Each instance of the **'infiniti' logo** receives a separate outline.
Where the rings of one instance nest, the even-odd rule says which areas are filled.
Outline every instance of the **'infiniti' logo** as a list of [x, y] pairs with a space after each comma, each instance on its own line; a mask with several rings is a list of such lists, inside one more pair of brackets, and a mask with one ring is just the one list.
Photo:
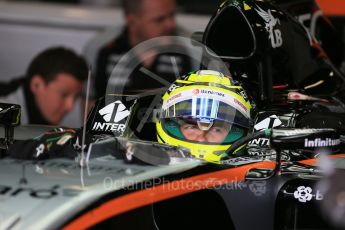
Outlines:
[[126, 105], [123, 105], [121, 101], [119, 101], [119, 100], [115, 102], [110, 104], [103, 108], [99, 111], [99, 114], [103, 116], [103, 119], [107, 122], [114, 122], [116, 123], [122, 120], [127, 117], [130, 113], [125, 106]]
[[305, 138], [304, 145], [306, 147], [326, 147], [335, 146], [340, 144], [340, 140], [338, 139], [325, 138], [325, 139], [318, 138], [310, 140], [311, 139]]

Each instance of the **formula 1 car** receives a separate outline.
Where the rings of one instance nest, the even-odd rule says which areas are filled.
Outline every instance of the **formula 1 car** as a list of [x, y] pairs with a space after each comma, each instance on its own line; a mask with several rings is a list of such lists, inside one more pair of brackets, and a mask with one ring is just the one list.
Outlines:
[[[77, 154], [75, 159], [57, 158], [42, 160], [24, 160], [5, 158], [0, 161], [0, 195], [0, 223], [1, 229], [106, 229], [110, 228], [133, 229], [139, 226], [143, 229], [200, 228], [221, 228], [225, 226], [230, 229], [332, 229], [334, 224], [323, 214], [322, 203], [329, 188], [317, 185], [330, 169], [316, 166], [319, 158], [331, 158], [338, 169], [344, 170], [344, 163], [345, 156], [341, 150], [341, 141], [338, 130], [326, 128], [273, 128], [271, 134], [264, 132], [258, 132], [239, 140], [238, 145], [249, 142], [247, 155], [226, 159], [218, 164], [213, 164], [191, 157], [185, 149], [133, 138], [99, 136], [91, 143], [85, 156]], [[256, 125], [258, 129], [265, 123], [278, 124], [279, 122], [292, 123], [299, 119], [298, 115], [290, 113], [274, 117], [270, 116]], [[332, 161], [323, 159], [325, 165]], [[328, 148], [322, 151], [318, 147]], [[264, 144], [269, 141], [270, 147]]]
[[[204, 42], [208, 47], [230, 62], [234, 68], [233, 75], [243, 81], [257, 105], [252, 132], [234, 143], [227, 151], [230, 156], [215, 164], [195, 158], [184, 148], [157, 143], [154, 126], [155, 108], [152, 104], [154, 98], [165, 90], [159, 90], [140, 96], [107, 95], [107, 100], [99, 100], [89, 116], [86, 126], [82, 129], [88, 137], [76, 135], [77, 131], [62, 129], [51, 131], [44, 127], [18, 127], [20, 118], [20, 107], [16, 105], [0, 104], [0, 123], [4, 128], [5, 137], [1, 142], [2, 156], [15, 152], [16, 156], [32, 149], [34, 157], [30, 160], [5, 157], [0, 161], [0, 229], [106, 229], [110, 228], [133, 229], [137, 228], [146, 229], [208, 229], [336, 229], [342, 227], [342, 213], [344, 209], [341, 189], [333, 193], [331, 187], [322, 179], [329, 177], [335, 168], [342, 173], [344, 169], [343, 138], [345, 119], [345, 106], [340, 95], [344, 82], [340, 74], [327, 61], [327, 57], [320, 57], [312, 51], [311, 43], [304, 30], [294, 19], [274, 5], [260, 1], [234, 1], [224, 3], [213, 18], [205, 32]], [[245, 54], [232, 55], [218, 52], [236, 50], [237, 46], [219, 49], [211, 42], [223, 22], [218, 19], [239, 23], [252, 37], [245, 41], [253, 41], [253, 46], [248, 46]], [[306, 69], [279, 69], [287, 62], [293, 62], [291, 48], [287, 34], [292, 36], [291, 40], [303, 43], [300, 47], [310, 71], [306, 74]], [[241, 156], [231, 155], [232, 151], [243, 144], [247, 144], [247, 153]], [[321, 207], [337, 207], [337, 215], [325, 216], [331, 212]], [[23, 145], [17, 145], [21, 140], [38, 136]], [[49, 144], [49, 149], [41, 148], [41, 140]], [[225, 41], [216, 44], [228, 45]], [[240, 39], [233, 36], [226, 39]], [[249, 71], [243, 68], [248, 65]], [[284, 70], [290, 70], [283, 75]]]
[[[98, 137], [91, 143], [85, 156], [77, 154], [75, 159], [53, 158], [42, 161], [5, 158], [0, 161], [0, 195], [0, 223], [1, 229], [106, 229], [110, 228], [133, 229], [139, 226], [143, 229], [199, 228], [221, 228], [225, 226], [230, 229], [330, 229], [334, 226], [324, 216], [321, 206], [328, 188], [318, 186], [318, 182], [324, 177], [329, 168], [315, 166], [320, 156], [332, 159], [339, 170], [344, 168], [339, 131], [334, 129], [288, 128], [273, 128], [270, 135], [265, 132], [258, 132], [239, 140], [238, 145], [255, 140], [249, 147], [248, 155], [229, 158], [217, 164], [212, 164], [191, 157], [185, 149], [149, 141], [119, 137]], [[273, 124], [283, 120], [269, 116]], [[270, 147], [257, 145], [270, 141]], [[317, 147], [327, 148], [328, 152], [322, 151]], [[296, 117], [289, 114], [291, 123]], [[256, 127], [263, 126], [261, 120]]]

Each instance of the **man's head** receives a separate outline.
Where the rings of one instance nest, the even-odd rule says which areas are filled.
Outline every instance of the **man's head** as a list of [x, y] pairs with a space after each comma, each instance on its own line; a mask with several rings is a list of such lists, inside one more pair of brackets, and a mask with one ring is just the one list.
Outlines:
[[132, 46], [134, 46], [143, 41], [153, 38], [161, 36], [169, 36], [174, 35], [176, 28], [175, 15], [176, 7], [175, 0], [123, 0], [123, 7], [127, 24], [129, 30], [130, 42]]
[[181, 80], [176, 80], [173, 89], [163, 96], [163, 102], [161, 112], [158, 121], [156, 125], [158, 141], [164, 143], [171, 145], [184, 147], [189, 149], [192, 155], [198, 158], [213, 162], [219, 162], [221, 158], [226, 156], [225, 151], [237, 140], [246, 135], [250, 128], [251, 120], [251, 104], [241, 86], [235, 84], [233, 80], [219, 72], [207, 70], [202, 70], [190, 73]]
[[51, 124], [55, 125], [59, 124], [66, 114], [72, 110], [76, 99], [81, 94], [83, 82], [87, 77], [88, 70], [87, 65], [84, 59], [68, 49], [59, 47], [46, 50], [36, 56], [28, 67], [27, 76], [29, 79], [30, 89], [34, 97], [36, 105], [45, 119]]

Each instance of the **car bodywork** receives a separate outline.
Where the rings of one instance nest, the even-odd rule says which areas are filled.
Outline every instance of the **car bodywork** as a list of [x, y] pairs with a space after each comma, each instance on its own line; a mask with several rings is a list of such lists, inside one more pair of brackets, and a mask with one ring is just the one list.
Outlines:
[[[227, 164], [219, 165], [206, 164], [200, 160], [186, 158], [170, 165], [146, 165], [130, 164], [111, 155], [91, 158], [86, 167], [81, 167], [76, 161], [64, 159], [53, 159], [39, 162], [5, 159], [1, 161], [1, 183], [0, 187], [1, 201], [0, 212], [2, 229], [73, 229], [121, 227], [123, 229], [131, 229], [139, 225], [143, 229], [169, 229], [173, 227], [196, 227], [226, 227], [231, 229], [329, 229], [331, 225], [324, 219], [318, 205], [323, 201], [324, 193], [314, 185], [323, 176], [318, 168], [311, 166], [317, 163], [316, 159], [286, 164], [276, 175], [270, 177], [270, 169], [274, 169], [276, 164], [274, 160], [252, 157], [243, 157], [233, 158]], [[345, 154], [332, 155], [339, 168], [344, 168]], [[303, 193], [308, 187], [310, 192]]]

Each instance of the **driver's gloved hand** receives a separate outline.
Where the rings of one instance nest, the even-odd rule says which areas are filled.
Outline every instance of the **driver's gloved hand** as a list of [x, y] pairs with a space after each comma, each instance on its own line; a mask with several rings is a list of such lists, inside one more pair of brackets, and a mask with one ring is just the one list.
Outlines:
[[[14, 144], [9, 147], [8, 152], [9, 157], [19, 159], [36, 160], [40, 160], [54, 158], [74, 158], [81, 149], [81, 129], [77, 129], [55, 128], [33, 139], [16, 141]], [[92, 141], [89, 135], [85, 139], [86, 147]]]

